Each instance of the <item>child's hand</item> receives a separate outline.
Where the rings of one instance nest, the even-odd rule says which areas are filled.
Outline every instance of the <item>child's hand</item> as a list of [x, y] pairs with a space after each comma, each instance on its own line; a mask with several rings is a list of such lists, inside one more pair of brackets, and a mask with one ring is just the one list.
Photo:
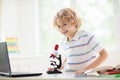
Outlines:
[[48, 71], [54, 71], [54, 68], [48, 68]]
[[82, 74], [86, 71], [83, 69], [81, 70], [79, 70], [75, 71], [76, 76], [77, 75]]
[[75, 73], [76, 75], [81, 74], [86, 74], [92, 72], [93, 69], [88, 69], [90, 70], [81, 69], [83, 70], [79, 70], [75, 71]]

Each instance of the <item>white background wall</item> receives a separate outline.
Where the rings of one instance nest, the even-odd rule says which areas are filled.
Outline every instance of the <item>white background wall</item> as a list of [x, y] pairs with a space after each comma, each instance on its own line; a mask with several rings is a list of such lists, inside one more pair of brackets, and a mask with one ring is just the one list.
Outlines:
[[39, 0], [2, 0], [1, 18], [2, 19], [1, 23], [2, 33], [1, 35], [3, 40], [7, 37], [18, 37], [18, 41], [20, 48], [21, 54], [25, 55], [27, 54], [40, 53], [40, 35], [39, 24], [38, 7], [37, 8], [38, 3], [36, 2]]
[[[43, 59], [42, 57], [39, 57], [41, 53], [40, 52], [40, 44], [41, 40], [40, 39], [39, 18], [39, 13], [38, 0], [0, 0], [0, 41], [5, 41], [6, 37], [17, 37], [18, 39], [18, 45], [20, 49], [20, 53], [16, 54], [10, 54], [12, 69], [12, 70], [16, 71], [17, 70], [22, 71], [26, 70], [27, 72], [28, 70], [35, 71], [39, 71], [42, 64], [44, 64], [45, 63], [41, 63]], [[37, 69], [39, 70], [36, 70]]]
[[[115, 40], [114, 38], [115, 42], [114, 41], [115, 45], [114, 43], [114, 49], [108, 50], [108, 54], [109, 54], [108, 58], [101, 66], [107, 65], [114, 66], [118, 65], [119, 64], [120, 66], [120, 45], [119, 47], [120, 41], [120, 34], [119, 36], [120, 28], [120, 0], [113, 0], [113, 4], [114, 14], [114, 28], [113, 33], [114, 31], [114, 36]], [[112, 46], [111, 45], [111, 47], [112, 47]]]
[[[41, 70], [39, 68], [41, 67], [45, 69], [44, 65], [45, 66], [48, 66], [48, 60], [45, 60], [49, 58], [47, 57], [46, 57], [45, 53], [41, 53], [41, 49], [42, 49], [40, 46], [41, 41], [40, 36], [41, 36], [40, 31], [40, 22], [39, 17], [40, 19], [39, 12], [39, 0], [0, 0], [0, 39], [3, 40], [7, 37], [18, 37], [18, 41], [20, 48], [20, 55], [19, 53], [18, 56], [11, 55], [11, 62], [13, 70], [26, 70], [37, 71]], [[114, 66], [118, 64], [120, 64], [120, 48], [119, 44], [120, 38], [119, 32], [120, 28], [120, 4], [119, 0], [113, 0], [114, 4], [114, 14], [115, 12], [114, 19], [115, 19], [114, 26], [115, 35], [118, 35], [116, 36], [115, 37], [115, 46], [117, 46], [115, 50], [116, 51], [109, 51], [109, 58], [105, 61], [103, 65], [109, 65]], [[33, 54], [32, 55], [32, 56], [29, 55]]]
[[120, 45], [119, 47], [120, 38], [119, 34], [120, 28], [120, 0], [116, 0], [112, 1], [114, 2], [113, 6], [114, 4], [113, 8], [114, 6], [114, 15], [115, 13], [114, 18], [115, 31], [115, 35], [118, 35], [116, 36], [115, 37], [116, 42], [115, 40], [116, 43], [115, 46], [117, 46], [118, 50], [120, 51]]

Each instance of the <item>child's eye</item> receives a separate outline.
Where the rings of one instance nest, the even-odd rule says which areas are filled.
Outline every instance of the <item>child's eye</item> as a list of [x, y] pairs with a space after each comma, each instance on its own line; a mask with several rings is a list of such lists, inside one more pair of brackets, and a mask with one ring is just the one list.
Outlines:
[[66, 24], [66, 23], [62, 25], [64, 26], [68, 25]]

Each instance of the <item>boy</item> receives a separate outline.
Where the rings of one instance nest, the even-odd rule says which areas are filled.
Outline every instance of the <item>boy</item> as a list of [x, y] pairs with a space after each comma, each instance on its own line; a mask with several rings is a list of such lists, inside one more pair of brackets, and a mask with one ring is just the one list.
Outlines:
[[[94, 35], [93, 35], [89, 33], [84, 31], [80, 31], [78, 30], [81, 24], [81, 20], [77, 17], [76, 13], [71, 9], [69, 8], [64, 8], [66, 9], [61, 9], [57, 14], [54, 19], [54, 25], [65, 37], [65, 38], [62, 42], [61, 44], [65, 52], [66, 57], [64, 61], [63, 62], [62, 67], [58, 70], [62, 70], [64, 67], [66, 71], [74, 71], [76, 75], [77, 74], [82, 74], [87, 71], [94, 68], [98, 67], [107, 57], [107, 53], [106, 51], [101, 45], [97, 40], [96, 42]], [[54, 70], [50, 68], [49, 68], [48, 70]]]

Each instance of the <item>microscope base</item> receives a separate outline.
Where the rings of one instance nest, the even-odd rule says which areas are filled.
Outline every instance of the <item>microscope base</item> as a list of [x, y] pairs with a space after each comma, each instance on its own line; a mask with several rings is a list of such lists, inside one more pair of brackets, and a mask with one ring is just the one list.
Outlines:
[[63, 72], [56, 70], [52, 71], [47, 71], [48, 74], [61, 74]]

